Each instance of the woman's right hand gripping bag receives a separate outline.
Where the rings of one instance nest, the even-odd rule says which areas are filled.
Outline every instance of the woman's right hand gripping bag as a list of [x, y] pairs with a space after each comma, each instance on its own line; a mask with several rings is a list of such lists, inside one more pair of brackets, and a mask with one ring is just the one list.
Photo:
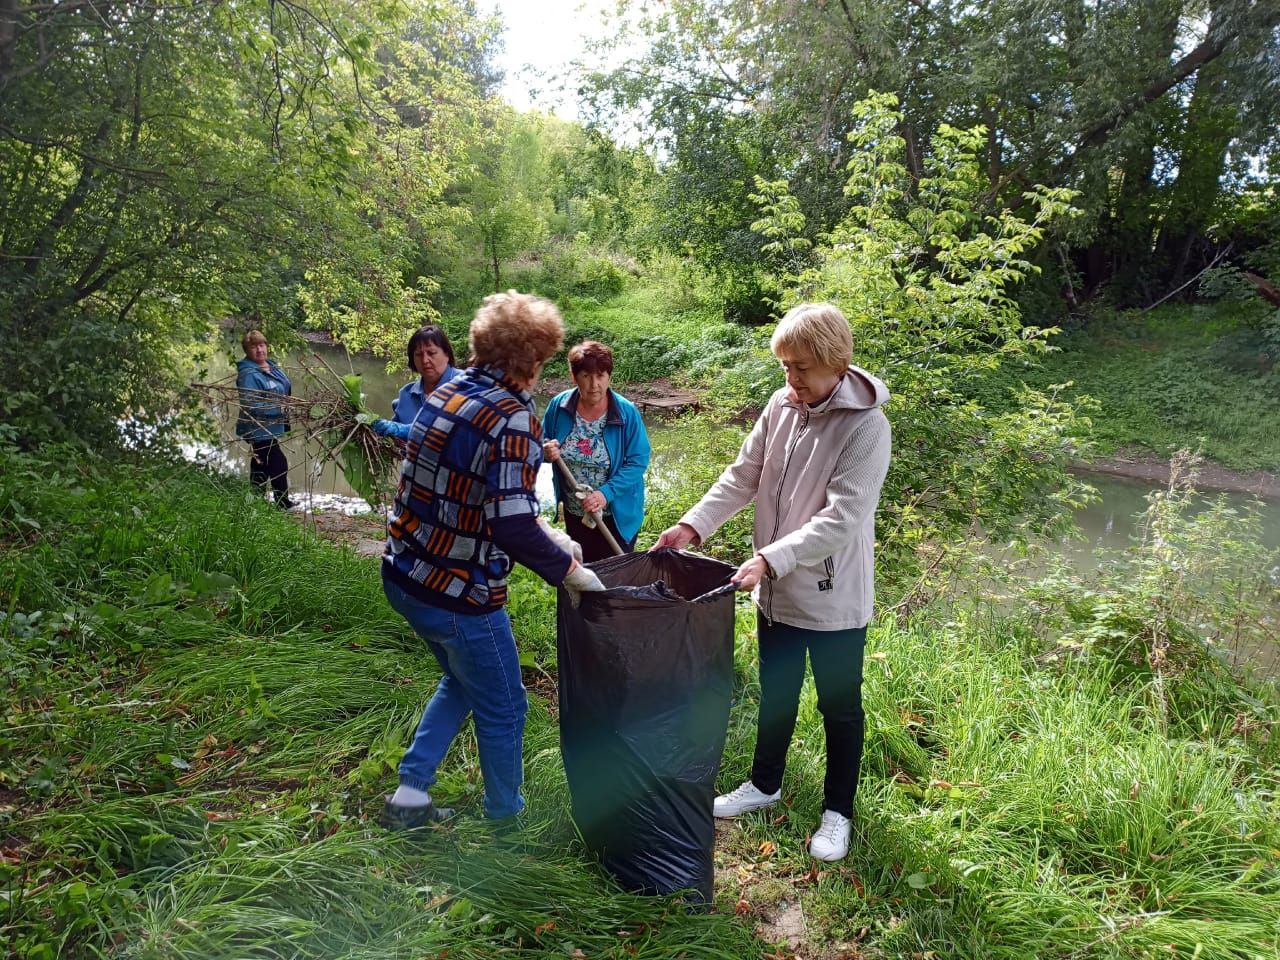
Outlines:
[[733, 677], [734, 595], [729, 579], [737, 568], [710, 558], [675, 550], [665, 549], [610, 558], [590, 565], [607, 587], [604, 593], [587, 593], [576, 610], [562, 589], [558, 595], [559, 716], [563, 759], [576, 823], [585, 842], [626, 888], [646, 895], [691, 890], [691, 900], [712, 903], [715, 782], [727, 732]]

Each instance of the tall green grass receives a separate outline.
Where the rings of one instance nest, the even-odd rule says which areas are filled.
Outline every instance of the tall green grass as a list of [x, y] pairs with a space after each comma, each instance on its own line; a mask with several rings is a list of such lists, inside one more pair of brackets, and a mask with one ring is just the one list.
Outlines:
[[[614, 379], [617, 385], [682, 376], [686, 371], [745, 342], [749, 332], [698, 302], [674, 303], [665, 285], [648, 277], [629, 284], [621, 293], [600, 299], [568, 296], [556, 299], [566, 325], [565, 347], [591, 338], [606, 343], [615, 353]], [[442, 321], [455, 345], [467, 344], [467, 329], [475, 308], [452, 310]], [[569, 376], [564, 353], [547, 364], [544, 376]]]
[[[762, 919], [798, 902], [805, 918], [803, 957], [1275, 957], [1280, 951], [1280, 837], [1273, 702], [1222, 677], [1189, 671], [1171, 717], [1153, 709], [1150, 683], [1104, 655], [1057, 657], [1043, 617], [957, 607], [880, 620], [870, 634], [865, 688], [869, 731], [852, 854], [845, 862], [813, 868], [804, 845], [821, 812], [822, 732], [811, 687], [806, 689], [780, 808], [745, 817], [720, 836], [716, 912], [688, 913], [678, 900], [625, 895], [584, 853], [571, 822], [548, 678], [554, 678], [554, 595], [530, 575], [516, 577], [511, 610], [534, 693], [524, 751], [529, 820], [522, 834], [499, 836], [471, 816], [417, 838], [388, 835], [371, 822], [439, 671], [381, 595], [377, 565], [319, 541], [235, 483], [185, 467], [79, 461], [68, 452], [40, 458], [0, 450], [0, 676], [5, 692], [0, 750], [0, 943], [11, 957], [563, 957], [736, 958], [780, 955], [754, 932]], [[733, 786], [749, 773], [757, 693], [752, 613], [740, 607], [733, 711], [720, 784]], [[446, 760], [436, 793], [475, 814], [481, 789], [474, 741], [465, 732]]]
[[1238, 469], [1280, 469], [1280, 375], [1267, 366], [1262, 343], [1248, 329], [1232, 305], [1168, 306], [1143, 314], [1102, 313], [1081, 330], [1066, 334], [1056, 340], [1060, 351], [1041, 358], [1037, 364], [1020, 370], [1006, 366], [980, 390], [982, 401], [994, 410], [1013, 404], [1013, 390], [1022, 382], [1041, 390], [1070, 381], [1067, 396], [1090, 395], [1101, 404], [1093, 420], [1094, 436], [1105, 453], [1124, 447], [1144, 448], [1164, 457], [1181, 448], [1198, 448], [1213, 461]]

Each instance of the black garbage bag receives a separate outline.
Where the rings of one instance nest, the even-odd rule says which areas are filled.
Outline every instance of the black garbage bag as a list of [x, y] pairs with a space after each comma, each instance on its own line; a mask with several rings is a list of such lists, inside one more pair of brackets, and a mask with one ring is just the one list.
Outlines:
[[574, 610], [561, 589], [558, 607], [558, 657], [561, 746], [575, 821], [585, 842], [627, 889], [652, 895], [687, 890], [707, 905], [712, 901], [715, 782], [727, 732], [733, 673], [734, 598], [729, 579], [736, 568], [711, 558], [665, 549], [607, 559], [590, 565], [609, 590], [584, 595], [580, 609]]

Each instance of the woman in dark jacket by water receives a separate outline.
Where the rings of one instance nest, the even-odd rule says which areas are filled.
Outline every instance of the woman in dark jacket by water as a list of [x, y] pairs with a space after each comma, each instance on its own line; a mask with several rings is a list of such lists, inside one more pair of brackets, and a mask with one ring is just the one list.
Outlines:
[[240, 394], [240, 409], [235, 430], [238, 437], [251, 443], [250, 480], [263, 490], [270, 486], [276, 505], [286, 509], [294, 506], [288, 495], [288, 464], [279, 442], [288, 430], [287, 411], [276, 398], [291, 396], [291, 382], [279, 365], [269, 358], [267, 340], [260, 331], [251, 330], [241, 339], [245, 357], [237, 362], [237, 384]]

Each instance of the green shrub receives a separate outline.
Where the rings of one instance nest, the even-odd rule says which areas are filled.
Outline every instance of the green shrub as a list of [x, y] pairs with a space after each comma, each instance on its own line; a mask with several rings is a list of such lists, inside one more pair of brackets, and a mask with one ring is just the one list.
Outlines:
[[[904, 572], [935, 546], [961, 539], [978, 526], [998, 540], [1022, 540], [1066, 529], [1070, 510], [1087, 492], [1064, 468], [1082, 453], [1087, 427], [1082, 404], [1067, 402], [1053, 390], [1024, 391], [998, 414], [965, 394], [966, 387], [1004, 366], [1044, 352], [1054, 331], [1025, 326], [1013, 295], [1019, 284], [1036, 269], [1030, 258], [1049, 225], [1075, 215], [1069, 190], [1037, 186], [1026, 192], [1023, 212], [987, 210], [989, 182], [978, 154], [984, 143], [982, 130], [961, 131], [942, 123], [932, 137], [920, 177], [909, 175], [901, 114], [893, 96], [873, 94], [856, 105], [846, 193], [852, 202], [849, 212], [814, 251], [815, 266], [785, 277], [780, 310], [802, 301], [829, 300], [840, 307], [852, 326], [855, 361], [884, 379], [892, 396], [885, 410], [893, 426], [894, 451], [877, 520], [881, 555]], [[764, 215], [752, 226], [779, 249], [804, 230], [803, 216], [787, 200], [784, 184], [756, 179]], [[779, 380], [763, 376], [763, 360], [742, 356], [740, 382], [760, 385], [756, 403], [762, 404]]]
[[536, 293], [559, 303], [576, 298], [603, 302], [622, 293], [627, 283], [628, 271], [623, 260], [619, 256], [593, 249], [584, 237], [571, 242], [556, 244], [536, 259], [518, 265], [509, 272], [510, 285], [525, 292]]

